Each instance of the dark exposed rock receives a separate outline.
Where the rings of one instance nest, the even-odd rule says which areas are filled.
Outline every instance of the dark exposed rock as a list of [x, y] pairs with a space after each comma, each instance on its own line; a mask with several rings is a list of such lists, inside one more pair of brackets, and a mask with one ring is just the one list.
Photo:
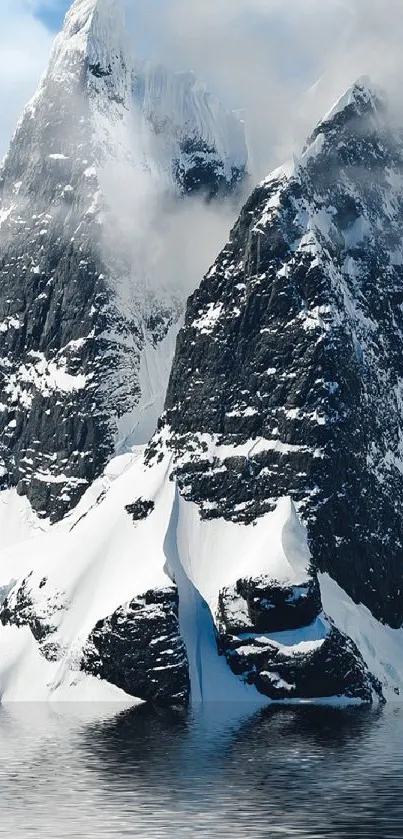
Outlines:
[[[0, 608], [2, 607], [8, 595], [17, 582], [16, 580], [11, 580], [10, 583], [4, 586], [0, 586]], [[0, 616], [0, 620], [1, 622], [1, 618]]]
[[226, 176], [223, 162], [219, 160], [217, 152], [215, 148], [199, 138], [188, 138], [181, 143], [181, 160], [174, 161], [173, 168], [175, 178], [179, 184], [184, 195], [202, 193], [210, 200], [215, 197], [234, 194], [236, 186], [244, 182], [247, 174], [245, 169], [233, 167], [230, 180]]
[[268, 578], [261, 577], [257, 579], [240, 579], [236, 584], [221, 591], [219, 598], [218, 623], [224, 625], [226, 633], [237, 634], [249, 631], [256, 632], [276, 632], [303, 627], [313, 622], [322, 609], [319, 585], [315, 577], [299, 585], [285, 585]]
[[382, 700], [381, 687], [368, 670], [357, 648], [350, 639], [332, 626], [326, 637], [310, 652], [299, 652], [286, 647], [279, 648], [278, 644], [270, 643], [270, 639], [244, 637], [241, 641], [232, 637], [220, 639], [220, 645], [233, 672], [244, 679], [249, 684], [253, 684], [259, 692], [274, 700], [300, 698], [313, 699], [341, 697], [372, 703], [375, 695]]
[[250, 523], [275, 507], [280, 497], [291, 496], [308, 528], [310, 546], [315, 567], [330, 574], [355, 601], [366, 604], [375, 617], [397, 628], [403, 622], [403, 458], [402, 393], [403, 371], [403, 142], [400, 134], [389, 126], [382, 97], [359, 82], [349, 95], [347, 107], [341, 106], [317, 128], [302, 159], [292, 170], [278, 170], [253, 192], [231, 234], [230, 240], [189, 302], [184, 327], [179, 336], [167, 395], [165, 418], [148, 454], [151, 463], [165, 444], [174, 452], [176, 477], [183, 497], [198, 504], [204, 517]]
[[[163, 144], [172, 142], [173, 172], [170, 197], [166, 195], [166, 175], [161, 182], [161, 202], [179, 202], [200, 188], [210, 197], [219, 193], [224, 182], [231, 193], [238, 175], [226, 172], [213, 135], [208, 142], [178, 113], [167, 123], [151, 119], [164, 106], [159, 85], [153, 83], [151, 65], [137, 64], [126, 50], [123, 24], [116, 20], [112, 30], [102, 19], [103, 8], [87, 8], [77, 16], [73, 3], [37, 95], [24, 112], [0, 173], [0, 487], [16, 486], [20, 494], [27, 496], [38, 515], [57, 521], [71, 510], [114, 454], [120, 419], [134, 410], [140, 401], [139, 364], [145, 345], [156, 347], [182, 314], [184, 304], [183, 293], [152, 292], [133, 268], [133, 233], [123, 234], [118, 228], [102, 173], [110, 167], [126, 166], [130, 178], [131, 153], [121, 147], [121, 126], [136, 106], [148, 125], [158, 155], [157, 134]], [[223, 108], [218, 117], [226, 126], [229, 119], [237, 131], [237, 146], [245, 149], [241, 124]], [[191, 133], [175, 182], [177, 150]], [[177, 77], [160, 67], [160, 81], [169, 75], [168, 83]], [[130, 304], [120, 296], [126, 285], [130, 286]], [[99, 114], [104, 128], [99, 131]]]
[[169, 589], [150, 591], [120, 608], [111, 616], [98, 622], [91, 634], [84, 649], [81, 667], [85, 672], [102, 678], [138, 698], [163, 705], [188, 704], [190, 687], [186, 649], [180, 634], [178, 616], [178, 590], [173, 587]]
[[[58, 644], [53, 641], [52, 637], [56, 630], [56, 626], [53, 619], [57, 613], [68, 608], [68, 603], [63, 594], [59, 592], [51, 594], [39, 604], [33, 599], [30, 589], [32, 571], [16, 589], [12, 589], [0, 606], [0, 621], [3, 626], [11, 625], [19, 627], [28, 626], [39, 645], [42, 654], [54, 661], [60, 656], [60, 650]], [[45, 578], [38, 586], [43, 589], [47, 582]]]
[[290, 587], [264, 579], [238, 581], [235, 586], [226, 589], [220, 593], [217, 621], [217, 641], [219, 651], [224, 654], [233, 673], [271, 699], [345, 697], [371, 703], [376, 695], [382, 700], [382, 688], [368, 670], [356, 646], [323, 616], [319, 587], [313, 576], [305, 585]]
[[[17, 486], [19, 493], [27, 495], [37, 514], [57, 520], [73, 507], [113, 454], [117, 419], [139, 400], [139, 387], [133, 363], [129, 361], [142, 345], [140, 324], [121, 315], [112, 291], [113, 273], [100, 248], [101, 232], [96, 204], [97, 180], [90, 165], [94, 156], [91, 140], [89, 98], [78, 96], [74, 82], [73, 89], [55, 82], [51, 74], [36, 104], [35, 116], [28, 110], [19, 126], [1, 172], [0, 205], [12, 210], [0, 229], [0, 322], [8, 328], [1, 332], [0, 393], [5, 409], [0, 415], [0, 458], [4, 460], [7, 484]], [[115, 372], [127, 367], [124, 383]], [[165, 329], [173, 319], [172, 311]]]
[[112, 69], [110, 65], [104, 69], [99, 62], [93, 64], [89, 64], [89, 70], [96, 78], [101, 78], [112, 75]]
[[134, 522], [147, 518], [154, 509], [155, 505], [152, 500], [144, 500], [143, 498], [139, 498], [137, 501], [132, 504], [126, 505], [125, 508], [128, 513], [133, 519]]

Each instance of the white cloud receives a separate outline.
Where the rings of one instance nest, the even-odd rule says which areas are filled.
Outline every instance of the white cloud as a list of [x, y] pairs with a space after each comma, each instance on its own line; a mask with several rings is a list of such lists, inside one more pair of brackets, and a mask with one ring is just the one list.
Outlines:
[[[263, 175], [299, 147], [322, 114], [357, 77], [366, 74], [387, 87], [392, 94], [399, 91], [403, 64], [401, 46], [401, 34], [403, 30], [403, 0], [272, 0], [202, 0], [204, 2], [145, 0], [135, 6], [135, 18], [141, 17], [140, 37], [156, 44], [162, 60], [166, 58], [181, 68], [193, 68], [199, 77], [204, 78], [236, 107], [244, 109], [258, 176]], [[311, 96], [305, 95], [307, 89], [321, 79]], [[137, 48], [141, 50], [141, 41], [137, 39]]]
[[[355, 77], [366, 73], [383, 83], [398, 97], [403, 66], [400, 41], [403, 28], [403, 0], [327, 0], [191, 0], [125, 0], [133, 21], [133, 30], [137, 49], [174, 65], [179, 69], [192, 69], [234, 107], [245, 112], [257, 173], [262, 175], [300, 145], [312, 125]], [[64, 6], [66, 0], [1, 0], [0, 59], [0, 158], [23, 106], [35, 88], [46, 63], [52, 37], [34, 15], [39, 7], [51, 10]], [[304, 91], [320, 78], [322, 82], [315, 88], [315, 95], [304, 97]]]
[[22, 109], [35, 90], [46, 65], [52, 41], [52, 37], [42, 24], [33, 17], [32, 9], [22, 0], [1, 0], [0, 18], [1, 22], [0, 31], [0, 159], [6, 150], [9, 140]]

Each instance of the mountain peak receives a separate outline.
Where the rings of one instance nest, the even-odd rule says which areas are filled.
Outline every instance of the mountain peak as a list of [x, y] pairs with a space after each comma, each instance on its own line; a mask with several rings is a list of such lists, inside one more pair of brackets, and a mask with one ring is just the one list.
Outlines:
[[115, 55], [120, 56], [125, 43], [125, 12], [123, 0], [75, 0], [65, 16], [63, 27], [55, 42], [50, 62], [49, 70], [52, 77], [58, 79], [66, 77], [67, 72], [74, 79], [80, 76], [83, 59], [91, 60], [91, 56], [100, 52], [106, 57]]
[[95, 13], [98, 15], [107, 16], [115, 18], [116, 14], [124, 10], [124, 4], [123, 0], [75, 0], [65, 15], [63, 29], [73, 34], [79, 30], [85, 28], [90, 25]]
[[[42, 469], [49, 440], [55, 447], [53, 465], [65, 459], [66, 445], [70, 456], [70, 473], [49, 485], [40, 476], [40, 492], [31, 503], [45, 514], [47, 487], [58, 491], [63, 506], [52, 500], [52, 513], [62, 516], [86, 487], [86, 481], [100, 474], [111, 453], [138, 427], [144, 410], [147, 414], [147, 435], [153, 432], [164, 394], [170, 364], [157, 358], [157, 347], [166, 339], [163, 352], [173, 353], [174, 335], [184, 303], [185, 278], [179, 291], [169, 285], [167, 268], [149, 256], [157, 240], [163, 252], [170, 227], [165, 220], [165, 206], [179, 208], [185, 195], [213, 198], [234, 193], [246, 173], [247, 151], [243, 128], [235, 116], [193, 76], [144, 65], [132, 54], [124, 20], [124, 0], [76, 0], [68, 13], [40, 87], [21, 118], [0, 173], [0, 330], [2, 337], [0, 375], [9, 387], [13, 374], [19, 382], [26, 366], [67, 371], [68, 378], [58, 377], [56, 388], [63, 394], [64, 417], [82, 417], [93, 438], [104, 441], [93, 456], [86, 431], [78, 444], [73, 431], [68, 442], [59, 443], [53, 429], [42, 436], [32, 429], [45, 415], [48, 425], [54, 423], [54, 406], [43, 406], [51, 391], [37, 379], [29, 399], [7, 398], [7, 411], [0, 411], [0, 450], [4, 451], [7, 480], [29, 493], [31, 476]], [[24, 415], [14, 437], [22, 451], [24, 434], [38, 441], [38, 450], [24, 488], [10, 461], [14, 441], [3, 442], [3, 429], [21, 409]], [[98, 402], [97, 415], [83, 404], [87, 399]], [[27, 314], [17, 320], [23, 298]], [[80, 448], [79, 476], [73, 473]], [[25, 432], [28, 405], [31, 425]], [[66, 491], [65, 478], [76, 494]], [[9, 265], [21, 266], [16, 274]], [[68, 381], [70, 389], [60, 391]]]
[[[385, 116], [388, 106], [387, 95], [383, 89], [371, 81], [369, 77], [363, 75], [343, 93], [319, 122], [310, 137], [303, 151], [303, 161], [315, 157], [322, 151], [324, 147], [329, 148], [339, 144], [342, 135], [348, 136], [355, 143], [361, 135], [379, 131], [380, 127], [385, 125]], [[357, 131], [357, 125], [360, 121], [366, 127]]]
[[354, 110], [358, 116], [366, 114], [370, 111], [384, 111], [387, 103], [386, 95], [382, 88], [372, 82], [368, 76], [362, 76], [351, 85], [347, 89], [334, 104], [321, 121], [321, 125], [332, 121], [336, 117], [347, 110]]
[[84, 28], [90, 24], [93, 15], [96, 8], [99, 4], [99, 0], [75, 0], [67, 12], [64, 19], [63, 30], [71, 34], [75, 34], [79, 30]]

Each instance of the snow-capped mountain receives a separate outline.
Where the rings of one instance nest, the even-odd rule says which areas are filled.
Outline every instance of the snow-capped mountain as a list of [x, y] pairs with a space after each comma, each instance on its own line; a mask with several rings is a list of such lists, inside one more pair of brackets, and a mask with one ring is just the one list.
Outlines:
[[[25, 506], [26, 542], [6, 549], [1, 567], [0, 688], [4, 699], [121, 695], [175, 703], [236, 699], [252, 703], [319, 698], [354, 702], [396, 698], [403, 689], [401, 563], [401, 419], [403, 263], [403, 139], [389, 120], [386, 99], [367, 79], [357, 82], [317, 126], [300, 159], [272, 173], [250, 196], [223, 251], [188, 303], [184, 326], [180, 331], [163, 415], [150, 443], [113, 460], [68, 516], [41, 535], [30, 533], [39, 523]], [[12, 520], [15, 497], [4, 512]]]
[[[401, 582], [402, 532], [401, 502], [402, 448], [401, 394], [403, 371], [401, 345], [403, 333], [402, 136], [389, 126], [384, 97], [375, 89], [360, 81], [348, 92], [316, 128], [300, 160], [271, 174], [254, 192], [242, 212], [229, 243], [190, 301], [168, 392], [166, 426], [184, 453], [189, 438], [189, 457], [183, 455], [175, 473], [184, 496], [200, 504], [205, 517], [252, 522], [274, 507], [279, 496], [291, 495], [307, 525], [315, 567], [331, 573], [353, 599], [368, 606], [376, 617], [397, 628], [403, 621]], [[215, 464], [206, 471], [205, 444], [218, 446]]]
[[188, 289], [165, 282], [153, 269], [166, 219], [188, 195], [200, 195], [200, 202], [231, 192], [246, 174], [247, 154], [242, 124], [190, 74], [179, 74], [135, 60], [125, 39], [124, 0], [75, 0], [54, 46], [47, 72], [20, 121], [0, 173], [0, 467], [3, 486], [17, 486], [40, 515], [57, 520], [72, 508], [126, 438], [146, 440], [152, 433], [163, 402], [178, 326]]

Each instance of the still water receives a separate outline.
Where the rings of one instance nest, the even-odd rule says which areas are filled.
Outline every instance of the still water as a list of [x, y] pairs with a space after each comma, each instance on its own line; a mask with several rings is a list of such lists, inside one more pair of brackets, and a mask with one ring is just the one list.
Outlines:
[[150, 839], [192, 837], [243, 837], [295, 837], [353, 839], [403, 839], [403, 709], [389, 706], [379, 711], [361, 709], [339, 710], [313, 707], [269, 709], [251, 716], [240, 716], [239, 707], [219, 705], [188, 714], [154, 712], [145, 706], [127, 711], [114, 707], [82, 707], [10, 706], [0, 709], [0, 836], [9, 839], [113, 839]]

